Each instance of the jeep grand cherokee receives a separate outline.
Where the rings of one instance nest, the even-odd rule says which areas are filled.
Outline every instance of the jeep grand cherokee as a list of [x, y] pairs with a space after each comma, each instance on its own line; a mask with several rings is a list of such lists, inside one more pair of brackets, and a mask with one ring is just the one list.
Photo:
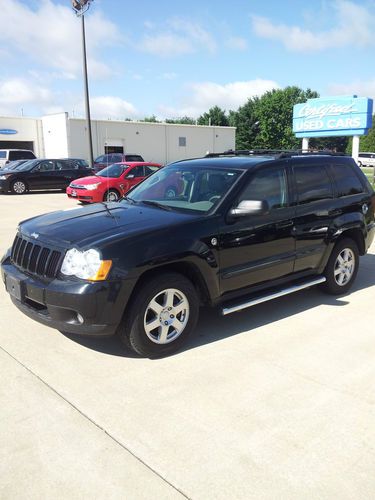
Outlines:
[[326, 154], [273, 153], [265, 154], [229, 152], [225, 154], [173, 163], [147, 178], [118, 203], [102, 203], [69, 211], [60, 211], [32, 218], [21, 223], [12, 247], [2, 260], [3, 280], [14, 304], [28, 316], [44, 324], [65, 332], [96, 335], [110, 335], [118, 332], [123, 342], [139, 354], [152, 357], [166, 355], [178, 349], [196, 326], [200, 304], [221, 305], [223, 314], [229, 314], [264, 301], [318, 284], [328, 293], [341, 294], [348, 291], [356, 277], [360, 255], [364, 255], [374, 238], [374, 192], [366, 179], [351, 157]]

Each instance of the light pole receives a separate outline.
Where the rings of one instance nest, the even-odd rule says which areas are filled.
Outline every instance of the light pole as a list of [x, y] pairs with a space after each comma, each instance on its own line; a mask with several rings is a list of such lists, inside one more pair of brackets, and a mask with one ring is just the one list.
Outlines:
[[85, 30], [84, 15], [87, 11], [89, 9], [90, 5], [93, 0], [72, 0], [72, 6], [77, 16], [81, 18], [82, 34], [83, 62], [84, 87], [85, 97], [85, 104], [86, 122], [88, 137], [89, 157], [89, 161], [91, 168], [94, 163], [92, 141], [91, 120], [90, 116], [89, 97], [88, 83], [87, 68], [86, 45], [85, 36]]

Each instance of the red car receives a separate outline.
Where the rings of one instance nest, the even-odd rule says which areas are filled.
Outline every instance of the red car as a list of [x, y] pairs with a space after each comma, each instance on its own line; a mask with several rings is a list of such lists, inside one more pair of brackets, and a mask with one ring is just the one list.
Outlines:
[[101, 170], [94, 176], [83, 177], [72, 181], [66, 190], [68, 197], [86, 203], [92, 203], [106, 201], [116, 201], [142, 180], [162, 167], [162, 165], [156, 163], [138, 162], [122, 162], [113, 164]]

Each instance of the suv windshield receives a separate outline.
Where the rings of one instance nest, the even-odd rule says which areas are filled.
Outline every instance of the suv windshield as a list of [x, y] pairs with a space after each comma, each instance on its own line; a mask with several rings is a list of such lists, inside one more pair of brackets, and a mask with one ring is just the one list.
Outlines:
[[184, 166], [181, 164], [176, 164], [159, 170], [150, 176], [140, 184], [131, 190], [129, 198], [133, 201], [148, 204], [151, 202], [156, 206], [173, 208], [179, 210], [186, 210], [206, 213], [222, 199], [236, 180], [240, 175], [242, 171], [219, 168]]
[[128, 165], [117, 164], [113, 164], [101, 170], [95, 174], [98, 176], [110, 178], [116, 178], [120, 177], [123, 172], [128, 168]]

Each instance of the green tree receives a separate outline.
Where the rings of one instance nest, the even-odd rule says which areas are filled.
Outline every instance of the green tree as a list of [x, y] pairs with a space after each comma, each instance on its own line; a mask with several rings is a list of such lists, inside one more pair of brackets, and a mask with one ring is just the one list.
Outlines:
[[155, 115], [151, 115], [151, 116], [143, 118], [143, 119], [139, 121], [143, 122], [160, 123], [160, 120], [159, 119], [158, 121]]
[[195, 125], [196, 121], [196, 120], [190, 117], [184, 116], [184, 117], [172, 119], [165, 119], [166, 123], [173, 124], [182, 124]]
[[259, 123], [259, 131], [256, 137], [257, 146], [269, 149], [299, 149], [302, 140], [296, 138], [292, 130], [293, 108], [294, 104], [303, 103], [308, 99], [318, 97], [318, 93], [309, 89], [303, 90], [298, 87], [294, 86], [283, 89], [276, 89], [267, 92], [259, 98], [254, 109], [256, 119]]
[[197, 121], [198, 125], [207, 125], [211, 124], [213, 126], [228, 126], [229, 122], [228, 118], [224, 110], [217, 106], [215, 106], [211, 108], [210, 107], [209, 111], [200, 116]]
[[256, 137], [259, 131], [259, 122], [256, 116], [255, 111], [257, 100], [257, 98], [253, 99], [249, 99], [243, 106], [239, 107], [237, 111], [229, 111], [229, 125], [237, 128], [236, 131], [236, 149], [252, 149], [256, 144]]

